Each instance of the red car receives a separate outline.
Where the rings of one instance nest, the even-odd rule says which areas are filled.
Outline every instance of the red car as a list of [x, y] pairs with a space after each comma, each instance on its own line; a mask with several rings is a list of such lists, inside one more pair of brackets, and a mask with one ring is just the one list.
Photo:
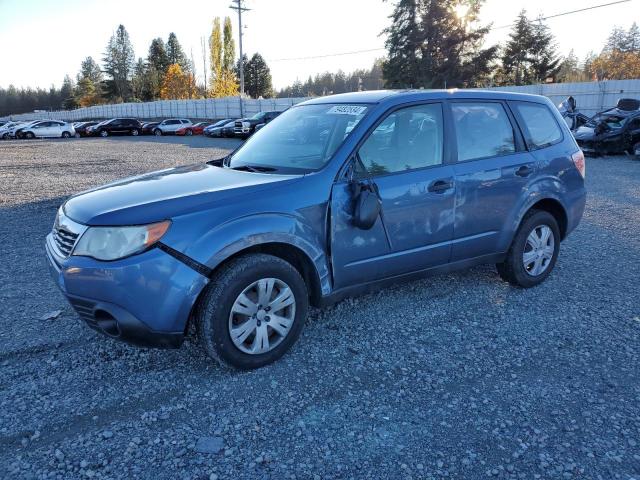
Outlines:
[[211, 122], [200, 122], [195, 124], [183, 127], [175, 131], [175, 135], [184, 135], [188, 136], [195, 135], [202, 135], [205, 128], [213, 123]]

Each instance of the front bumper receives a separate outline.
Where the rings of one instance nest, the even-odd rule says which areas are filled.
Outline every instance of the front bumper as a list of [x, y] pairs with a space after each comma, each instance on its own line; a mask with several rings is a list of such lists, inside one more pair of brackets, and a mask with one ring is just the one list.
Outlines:
[[86, 257], [73, 256], [66, 258], [60, 257], [53, 245], [53, 240], [50, 233], [46, 241], [46, 251], [51, 275], [71, 305], [88, 326], [109, 336], [134, 345], [146, 347], [175, 348], [180, 346], [184, 338], [185, 329], [191, 310], [208, 279], [172, 256], [156, 248], [138, 255], [115, 261], [105, 262]]

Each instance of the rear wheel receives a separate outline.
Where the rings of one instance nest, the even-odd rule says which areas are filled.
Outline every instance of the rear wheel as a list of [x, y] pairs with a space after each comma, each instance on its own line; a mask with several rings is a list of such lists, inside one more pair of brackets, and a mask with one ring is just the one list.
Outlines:
[[10, 134], [8, 133], [6, 133], [2, 135], [2, 139], [5, 140], [9, 140], [10, 138]]
[[234, 259], [215, 275], [204, 293], [196, 312], [195, 320], [200, 341], [207, 353], [221, 364], [241, 369], [254, 369], [272, 363], [286, 353], [299, 336], [307, 316], [308, 304], [308, 292], [303, 279], [293, 266], [280, 258], [263, 254], [253, 254]]
[[27, 139], [34, 139], [35, 137], [34, 133], [32, 132], [28, 132], [23, 136]]
[[193, 135], [193, 131], [191, 129], [187, 129], [185, 133], [186, 136], [191, 136]]
[[558, 225], [553, 215], [545, 211], [537, 210], [531, 210], [524, 217], [511, 245], [504, 262], [497, 264], [498, 271], [502, 279], [515, 286], [527, 288], [537, 285], [546, 279], [554, 268], [559, 251], [560, 239], [560, 233]]
[[103, 138], [108, 136], [109, 135], [108, 131], [104, 130], [101, 130], [99, 134], [100, 134], [101, 138], [102, 136]]
[[137, 129], [133, 129], [131, 132], [132, 137], [133, 136], [137, 136], [139, 135], [139, 131]]
[[155, 129], [154, 131], [154, 135], [157, 136], [162, 136], [163, 133], [162, 132], [160, 129]]
[[62, 138], [66, 138], [65, 139], [72, 137], [71, 136], [70, 132], [66, 131], [65, 131], [63, 132], [62, 133]]

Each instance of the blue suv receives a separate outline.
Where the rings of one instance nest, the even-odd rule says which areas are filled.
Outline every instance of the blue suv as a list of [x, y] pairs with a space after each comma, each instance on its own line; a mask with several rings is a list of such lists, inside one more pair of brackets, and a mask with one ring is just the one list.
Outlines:
[[448, 91], [374, 91], [330, 96], [303, 102], [280, 115], [227, 157], [202, 164], [165, 170], [120, 181], [73, 196], [61, 206], [45, 245], [53, 276], [72, 306], [89, 326], [112, 337], [143, 346], [179, 347], [191, 321], [206, 352], [222, 364], [244, 369], [258, 368], [281, 357], [299, 337], [310, 305], [320, 306], [393, 282], [485, 263], [495, 263], [502, 279], [518, 287], [532, 287], [543, 281], [553, 270], [562, 240], [579, 224], [585, 205], [585, 159], [556, 108], [545, 97], [507, 93], [452, 90]]

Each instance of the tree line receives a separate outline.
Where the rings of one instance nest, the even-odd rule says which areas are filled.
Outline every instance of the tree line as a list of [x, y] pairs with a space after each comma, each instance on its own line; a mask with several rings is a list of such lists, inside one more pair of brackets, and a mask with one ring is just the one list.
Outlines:
[[311, 76], [305, 81], [298, 80], [279, 91], [274, 91], [269, 65], [259, 53], [237, 60], [230, 17], [214, 18], [208, 42], [208, 80], [197, 83], [194, 60], [186, 55], [176, 35], [170, 32], [166, 41], [159, 37], [152, 40], [146, 57], [136, 59], [128, 33], [123, 25], [119, 25], [107, 44], [101, 65], [90, 56], [83, 60], [75, 78], [66, 75], [60, 89], [0, 88], [0, 115], [43, 109], [67, 109], [109, 103], [233, 96], [238, 94], [239, 66], [244, 66], [245, 94], [253, 98], [318, 96], [353, 91], [386, 88], [447, 88], [482, 87], [498, 85], [524, 85], [545, 82], [570, 82], [615, 79], [640, 78], [640, 30], [635, 22], [628, 30], [614, 27], [600, 53], [591, 53], [581, 60], [572, 51], [565, 57], [560, 56], [554, 36], [542, 18], [530, 19], [523, 9], [516, 18], [504, 45], [486, 45], [486, 37], [492, 25], [479, 25], [478, 18], [484, 0], [398, 0], [390, 17], [390, 25], [385, 31], [387, 56], [375, 61], [371, 68], [349, 72], [326, 72]]

